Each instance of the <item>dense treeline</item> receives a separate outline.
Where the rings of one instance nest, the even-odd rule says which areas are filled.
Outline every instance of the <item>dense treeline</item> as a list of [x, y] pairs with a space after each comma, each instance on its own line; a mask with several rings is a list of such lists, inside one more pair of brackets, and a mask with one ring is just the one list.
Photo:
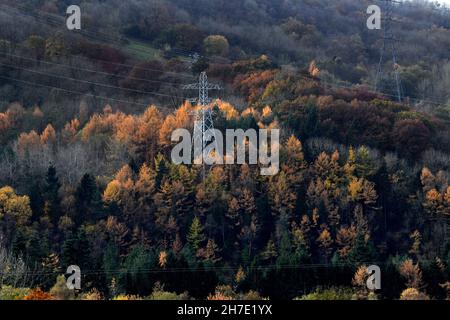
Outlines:
[[[195, 72], [208, 67], [226, 66], [238, 61], [267, 54], [280, 66], [304, 68], [315, 58], [321, 71], [320, 78], [336, 86], [360, 83], [373, 86], [379, 57], [381, 31], [371, 31], [366, 28], [366, 10], [371, 1], [332, 0], [308, 1], [186, 1], [180, 0], [124, 1], [77, 1], [82, 7], [83, 27], [79, 34], [66, 30], [64, 18], [66, 7], [74, 2], [44, 0], [40, 1], [22, 1], [19, 5], [3, 0], [1, 18], [3, 27], [0, 31], [0, 68], [4, 76], [53, 86], [57, 84], [73, 91], [84, 92], [88, 90], [93, 94], [115, 98], [132, 98], [133, 102], [157, 103], [174, 108], [182, 102], [182, 94], [176, 94], [180, 82], [190, 81], [173, 74], [188, 72], [195, 52], [202, 57], [191, 70]], [[435, 4], [412, 0], [396, 7], [399, 23], [394, 23], [394, 32], [398, 40], [398, 69], [401, 76], [404, 95], [418, 100], [412, 101], [424, 110], [430, 110], [448, 120], [449, 53], [450, 49], [449, 16]], [[2, 98], [8, 102], [20, 100], [27, 106], [38, 104], [49, 110], [59, 104], [64, 104], [68, 114], [74, 109], [80, 97], [71, 93], [58, 91], [51, 97], [45, 97], [50, 88], [26, 85], [2, 78]], [[36, 71], [93, 82], [119, 86], [121, 90], [44, 76]], [[389, 72], [385, 79], [384, 92], [393, 94]], [[48, 65], [45, 60], [79, 68], [73, 71], [59, 65]], [[100, 111], [105, 101], [95, 100], [96, 111]], [[86, 69], [108, 73], [96, 74], [80, 70], [80, 65]], [[130, 105], [127, 110], [137, 109], [143, 111], [140, 105]], [[385, 69], [392, 70], [391, 62], [387, 59]], [[230, 89], [225, 94], [229, 97], [237, 95]], [[31, 58], [39, 61], [22, 60], [16, 56]], [[169, 96], [157, 96], [149, 92], [159, 92]], [[17, 67], [35, 71], [30, 73]], [[142, 82], [135, 79], [151, 80]]]
[[[102, 113], [93, 115], [82, 127], [76, 118], [57, 133], [50, 124], [41, 134], [35, 131], [21, 134], [10, 150], [9, 163], [2, 161], [3, 183], [21, 190], [27, 195], [21, 196], [11, 187], [2, 188], [0, 194], [2, 244], [24, 257], [28, 266], [35, 269], [34, 285], [45, 289], [51, 287], [64, 266], [77, 263], [84, 271], [85, 290], [95, 288], [108, 297], [120, 293], [149, 295], [157, 281], [170, 291], [179, 293], [188, 292], [194, 298], [205, 298], [219, 284], [231, 285], [236, 292], [252, 290], [270, 298], [291, 298], [311, 292], [318, 286], [343, 285], [350, 286], [356, 267], [373, 262], [380, 263], [397, 286], [386, 286], [381, 297], [398, 298], [403, 288], [410, 287], [438, 298], [446, 297], [443, 285], [447, 279], [449, 250], [445, 220], [449, 213], [448, 171], [428, 169], [436, 164], [399, 157], [395, 154], [354, 144], [354, 148], [335, 144], [323, 138], [310, 138], [302, 143], [294, 134], [283, 137], [281, 172], [276, 177], [262, 178], [254, 165], [212, 167], [205, 181], [201, 179], [200, 168], [173, 165], [170, 160], [170, 134], [176, 127], [192, 128], [192, 106], [185, 104], [174, 113], [164, 117], [153, 105], [141, 115], [126, 115], [107, 106]], [[240, 112], [228, 103], [217, 101], [216, 122], [227, 128], [271, 128], [281, 126], [278, 117], [268, 105], [261, 110], [250, 108]], [[361, 101], [356, 97], [362, 93], [356, 91], [352, 100], [353, 109], [378, 108], [380, 100]], [[398, 115], [407, 111], [407, 107], [385, 103], [383, 109]], [[417, 136], [404, 138], [403, 150], [414, 150]], [[320, 98], [310, 96], [309, 104], [294, 110], [311, 109]], [[283, 132], [297, 131], [286, 124]], [[414, 124], [426, 125], [416, 119]]]
[[[78, 1], [83, 7], [83, 24], [90, 33], [75, 34], [55, 28], [55, 22], [68, 5], [66, 1], [23, 1], [24, 5], [34, 5], [30, 15], [20, 15], [8, 8], [0, 12], [0, 212], [0, 299], [61, 299], [76, 298], [65, 286], [64, 269], [73, 264], [82, 267], [83, 289], [76, 297], [86, 299], [204, 299], [273, 299], [400, 298], [404, 299], [447, 298], [449, 288], [450, 256], [449, 226], [450, 204], [450, 140], [448, 92], [450, 78], [448, 17], [433, 6], [416, 3], [399, 7], [404, 22], [399, 34], [400, 71], [406, 95], [404, 103], [394, 103], [390, 92], [374, 93], [370, 88], [378, 55], [379, 41], [365, 29], [365, 1], [162, 1]], [[226, 88], [214, 103], [214, 122], [217, 129], [281, 128], [281, 173], [272, 177], [260, 177], [258, 166], [213, 166], [203, 181], [200, 167], [174, 165], [170, 158], [172, 131], [179, 128], [193, 129], [192, 106], [185, 102], [187, 93], [181, 93], [180, 84], [195, 82], [198, 72], [205, 70]], [[383, 288], [376, 295], [365, 290], [365, 267], [377, 263], [382, 269]], [[198, 60], [191, 59], [194, 52], [202, 54]]]

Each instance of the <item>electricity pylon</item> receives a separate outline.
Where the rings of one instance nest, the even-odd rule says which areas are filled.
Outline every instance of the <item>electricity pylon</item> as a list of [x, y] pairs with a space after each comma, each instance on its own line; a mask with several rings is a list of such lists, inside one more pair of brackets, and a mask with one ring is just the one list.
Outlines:
[[402, 92], [400, 74], [399, 76], [398, 67], [399, 67], [398, 62], [396, 46], [396, 42], [398, 41], [394, 36], [392, 29], [392, 25], [393, 19], [392, 20], [394, 5], [396, 3], [400, 3], [399, 1], [391, 0], [379, 0], [383, 1], [382, 12], [384, 16], [384, 24], [382, 25], [383, 31], [383, 41], [377, 73], [375, 83], [375, 90], [379, 91], [383, 75], [383, 64], [384, 60], [387, 55], [389, 50], [391, 50], [392, 54], [393, 69], [396, 88], [396, 96], [399, 102], [403, 101], [402, 100]]
[[[209, 97], [209, 90], [220, 90], [221, 88], [218, 84], [209, 84], [206, 72], [202, 72], [199, 77], [199, 83], [190, 84], [183, 86], [183, 89], [190, 90], [198, 90], [198, 98], [192, 99], [189, 101], [196, 103], [197, 108], [194, 114], [195, 116], [193, 138], [194, 147], [200, 145], [202, 146], [201, 153], [194, 156], [201, 157], [203, 168], [203, 180], [206, 176], [205, 158], [204, 151], [207, 143], [213, 138], [216, 144], [216, 138], [214, 134], [214, 126], [211, 107], [209, 106], [212, 101]], [[215, 149], [217, 151], [217, 143]]]

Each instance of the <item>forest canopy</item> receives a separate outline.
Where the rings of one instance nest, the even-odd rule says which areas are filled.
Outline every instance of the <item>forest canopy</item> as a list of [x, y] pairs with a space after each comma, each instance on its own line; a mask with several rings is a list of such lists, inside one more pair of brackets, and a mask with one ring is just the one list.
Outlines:
[[[373, 90], [380, 53], [380, 32], [370, 32], [366, 27], [368, 1], [338, 0], [232, 0], [30, 1], [0, 1], [0, 299], [55, 299], [120, 300], [201, 299], [220, 300], [243, 299], [446, 299], [450, 293], [450, 185], [450, 15], [442, 6], [424, 1], [408, 1], [395, 7], [397, 23], [392, 25], [398, 41], [398, 64], [386, 60], [384, 68], [397, 70], [402, 82], [402, 101], [397, 101], [390, 73], [386, 74], [383, 90]], [[200, 71], [223, 90], [211, 92], [215, 129], [281, 129], [280, 172], [274, 176], [261, 176], [259, 165], [220, 165], [209, 167], [204, 177], [200, 165], [175, 165], [170, 159], [172, 131], [181, 127], [193, 131], [195, 106], [188, 101], [198, 93], [182, 90], [183, 85], [197, 83]], [[73, 33], [65, 28], [65, 9], [74, 2], [82, 7], [82, 30]], [[373, 263], [383, 268], [383, 289], [372, 293], [365, 286], [366, 268]], [[75, 264], [81, 268], [83, 289], [75, 293], [65, 287], [65, 268]]]

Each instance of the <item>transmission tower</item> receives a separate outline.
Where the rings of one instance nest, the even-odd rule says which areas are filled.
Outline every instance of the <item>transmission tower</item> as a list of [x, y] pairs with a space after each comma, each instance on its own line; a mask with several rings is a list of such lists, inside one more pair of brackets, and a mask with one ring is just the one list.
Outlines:
[[[201, 156], [203, 168], [203, 180], [206, 176], [206, 168], [204, 158], [205, 158], [204, 151], [207, 143], [214, 137], [214, 143], [216, 143], [216, 138], [214, 134], [214, 127], [212, 111], [211, 107], [209, 106], [212, 100], [210, 99], [208, 94], [210, 90], [221, 90], [220, 86], [216, 84], [209, 84], [206, 72], [202, 72], [199, 77], [199, 83], [190, 84], [183, 86], [183, 89], [190, 90], [198, 90], [198, 98], [192, 99], [190, 101], [197, 104], [197, 108], [194, 114], [195, 118], [194, 125], [193, 140], [194, 146], [202, 145], [202, 153], [195, 156]], [[217, 151], [217, 143], [215, 149]]]
[[383, 63], [391, 50], [392, 57], [394, 78], [396, 87], [396, 96], [399, 102], [403, 101], [402, 100], [402, 91], [400, 75], [399, 76], [398, 67], [399, 67], [398, 62], [396, 44], [397, 40], [394, 36], [392, 28], [394, 5], [402, 2], [392, 0], [379, 0], [383, 2], [382, 7], [382, 13], [384, 17], [384, 23], [382, 27], [383, 29], [383, 42], [381, 50], [379, 63], [375, 83], [375, 90], [379, 91], [381, 86], [380, 84], [382, 80], [383, 74]]

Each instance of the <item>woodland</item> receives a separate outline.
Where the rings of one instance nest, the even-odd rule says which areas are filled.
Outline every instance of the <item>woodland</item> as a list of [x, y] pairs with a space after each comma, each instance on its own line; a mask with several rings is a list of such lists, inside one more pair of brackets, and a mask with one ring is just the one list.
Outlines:
[[[422, 0], [409, 1], [395, 6], [398, 64], [385, 58], [382, 88], [374, 89], [383, 32], [366, 29], [366, 10], [371, 1], [337, 0], [152, 0], [108, 1], [0, 0], [0, 300], [93, 300], [282, 299], [311, 300], [388, 299], [421, 300], [450, 298], [450, 13], [440, 5]], [[171, 133], [180, 127], [193, 131], [195, 107], [188, 100], [198, 94], [181, 89], [183, 85], [197, 82], [200, 71], [206, 71], [211, 82], [220, 84], [223, 90], [211, 91], [215, 129], [280, 129], [280, 172], [275, 176], [261, 176], [259, 165], [214, 165], [203, 178], [201, 165], [175, 165], [171, 160]], [[66, 30], [65, 9], [74, 4], [81, 6], [82, 30]], [[366, 288], [366, 267], [376, 264], [382, 271], [382, 289], [372, 292]], [[83, 288], [74, 291], [67, 289], [65, 271], [70, 264], [81, 267]], [[402, 88], [402, 102], [396, 100], [394, 71], [399, 72]]]

